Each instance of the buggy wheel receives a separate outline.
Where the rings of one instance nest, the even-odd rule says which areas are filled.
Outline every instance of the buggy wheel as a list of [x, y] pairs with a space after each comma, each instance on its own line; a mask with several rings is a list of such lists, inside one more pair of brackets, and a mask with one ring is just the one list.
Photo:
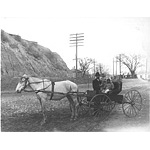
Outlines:
[[114, 101], [110, 101], [112, 100], [105, 94], [98, 94], [94, 96], [91, 100], [89, 104], [90, 115], [91, 114], [93, 116], [98, 117], [102, 120], [108, 117], [110, 113], [115, 106], [115, 102]]
[[78, 114], [80, 116], [84, 116], [88, 114], [89, 109], [88, 105], [90, 104], [87, 102], [87, 98], [85, 97], [79, 97], [80, 99], [79, 104], [77, 108]]
[[123, 111], [126, 116], [131, 117], [135, 117], [140, 111], [142, 107], [142, 98], [140, 94], [137, 90], [132, 90], [130, 91], [129, 91], [125, 94], [122, 104]]

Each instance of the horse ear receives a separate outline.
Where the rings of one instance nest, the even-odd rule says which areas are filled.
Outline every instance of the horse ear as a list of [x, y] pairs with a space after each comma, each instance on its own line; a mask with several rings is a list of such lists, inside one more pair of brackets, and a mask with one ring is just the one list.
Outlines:
[[24, 74], [23, 73], [23, 77], [28, 77], [28, 75]]

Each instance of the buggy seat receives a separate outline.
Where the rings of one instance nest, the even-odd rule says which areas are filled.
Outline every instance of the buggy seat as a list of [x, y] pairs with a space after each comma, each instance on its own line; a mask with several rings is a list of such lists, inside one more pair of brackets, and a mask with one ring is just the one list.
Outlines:
[[114, 83], [113, 81], [114, 87], [114, 89], [113, 89], [111, 94], [115, 95], [119, 94], [122, 90], [122, 82], [120, 81], [115, 81]]

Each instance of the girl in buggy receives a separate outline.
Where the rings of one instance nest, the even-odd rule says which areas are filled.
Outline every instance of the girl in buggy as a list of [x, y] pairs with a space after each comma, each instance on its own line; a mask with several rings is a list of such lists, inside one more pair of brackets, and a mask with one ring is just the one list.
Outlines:
[[114, 88], [114, 84], [112, 83], [110, 79], [107, 79], [105, 82], [104, 80], [102, 92], [104, 93], [111, 94], [111, 93]]

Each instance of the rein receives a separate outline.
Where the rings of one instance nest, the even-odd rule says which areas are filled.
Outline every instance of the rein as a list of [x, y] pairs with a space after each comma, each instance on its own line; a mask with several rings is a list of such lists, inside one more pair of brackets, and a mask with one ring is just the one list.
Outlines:
[[[66, 96], [66, 95], [70, 95], [70, 94], [75, 96], [78, 95], [78, 92], [72, 92], [72, 88], [70, 86], [70, 90], [66, 93], [58, 92], [54, 92], [54, 88], [55, 82], [51, 81], [44, 81], [44, 79], [41, 79], [41, 81], [37, 81], [33, 82], [29, 81], [29, 77], [21, 77], [24, 78], [25, 85], [23, 91], [26, 92], [35, 92], [37, 94], [40, 92], [51, 94], [50, 96], [50, 100], [52, 100], [52, 99], [54, 95], [54, 94], [58, 94]], [[38, 83], [43, 83], [43, 88], [42, 88], [38, 90], [33, 90], [33, 88], [31, 86], [31, 84], [40, 84]], [[51, 82], [49, 85], [44, 88], [44, 83], [47, 82]], [[45, 90], [51, 86], [52, 84], [51, 91]], [[31, 90], [26, 90], [27, 85], [28, 86], [32, 89]]]
[[[26, 83], [28, 80], [29, 84], [29, 87], [32, 83], [33, 84], [43, 83], [43, 88], [44, 86], [44, 82], [50, 82], [52, 83], [48, 85], [48, 86], [39, 90], [25, 90], [24, 88], [24, 92], [35, 92], [37, 94], [39, 92], [43, 92], [49, 87], [51, 86], [49, 85], [52, 85], [52, 91], [54, 91], [54, 87], [55, 83], [52, 81], [44, 81], [44, 78], [42, 81], [34, 82], [29, 82], [29, 78], [26, 78]], [[51, 94], [51, 98], [53, 95], [54, 94]], [[25, 86], [25, 88], [26, 88], [26, 87]]]

